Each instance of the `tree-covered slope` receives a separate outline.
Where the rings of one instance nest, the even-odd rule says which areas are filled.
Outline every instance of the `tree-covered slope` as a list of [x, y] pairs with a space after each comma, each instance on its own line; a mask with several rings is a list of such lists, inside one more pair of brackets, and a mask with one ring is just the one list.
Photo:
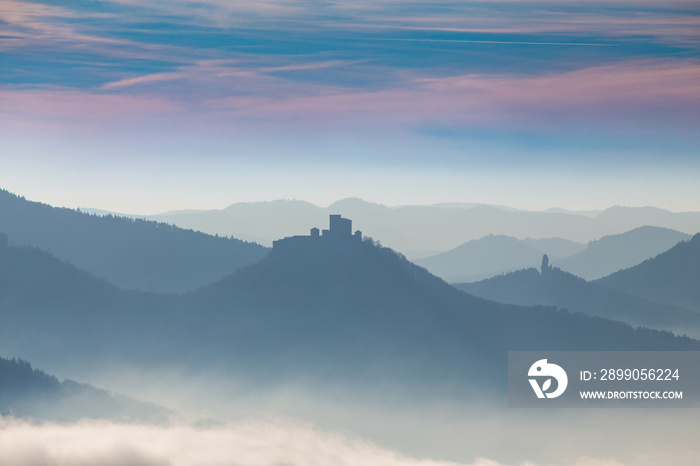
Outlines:
[[0, 415], [11, 415], [17, 417], [27, 417], [40, 420], [49, 420], [68, 421], [83, 418], [108, 418], [121, 420], [164, 421], [169, 415], [169, 411], [154, 404], [141, 402], [122, 395], [115, 395], [87, 384], [83, 384], [70, 380], [59, 381], [56, 377], [34, 368], [26, 361], [19, 359], [9, 359], [0, 357]]
[[545, 266], [539, 271], [533, 268], [520, 270], [478, 282], [454, 284], [457, 288], [480, 297], [506, 303], [530, 306], [535, 305], [547, 305], [626, 322], [632, 325], [672, 330], [682, 334], [694, 330], [695, 335], [700, 329], [700, 313], [670, 305], [654, 302], [594, 283], [588, 282], [556, 267]]
[[23, 355], [34, 361], [81, 364], [91, 360], [93, 364], [99, 364], [99, 355], [133, 353], [147, 359], [149, 347], [159, 342], [150, 337], [168, 308], [172, 306], [175, 296], [122, 290], [106, 281], [36, 248], [8, 246], [0, 246], [0, 351]]
[[474, 281], [492, 277], [499, 274], [533, 266], [539, 263], [540, 259], [544, 253], [557, 258], [565, 257], [581, 250], [583, 245], [559, 238], [553, 238], [518, 240], [517, 238], [501, 235], [490, 235], [479, 239], [467, 242], [449, 251], [433, 256], [415, 260], [415, 263], [426, 268], [432, 273], [450, 282]]
[[559, 260], [550, 256], [554, 264], [564, 270], [587, 280], [594, 280], [615, 272], [638, 264], [667, 250], [679, 242], [685, 240], [690, 239], [690, 235], [666, 228], [649, 226], [643, 226], [621, 234], [605, 236], [597, 240], [589, 242], [584, 250], [567, 258]]
[[504, 390], [508, 350], [677, 350], [700, 349], [699, 342], [652, 330], [636, 329], [622, 323], [554, 309], [500, 304], [463, 293], [389, 249], [353, 236], [349, 241], [285, 242], [261, 261], [242, 268], [218, 282], [179, 296], [123, 291], [43, 252], [28, 248], [6, 247], [0, 263], [7, 264], [0, 275], [0, 351], [22, 355], [49, 367], [68, 365], [106, 370], [111, 364], [134, 365], [147, 369], [170, 367], [221, 371], [239, 379], [250, 379], [275, 385], [289, 380], [317, 383], [359, 384], [398, 383], [402, 389], [415, 391], [443, 389], [462, 397], [469, 387]]
[[360, 376], [369, 372], [424, 383], [428, 380], [438, 383], [492, 383], [503, 375], [493, 368], [504, 367], [507, 350], [623, 350], [700, 348], [696, 341], [653, 330], [635, 329], [623, 323], [550, 308], [514, 306], [492, 302], [463, 293], [387, 248], [364, 241], [344, 244], [309, 244], [277, 249], [259, 263], [243, 268], [225, 279], [183, 297], [183, 306], [202, 310], [202, 319], [190, 327], [190, 332], [206, 334], [211, 345], [230, 348], [229, 357], [232, 364], [242, 355], [272, 372], [298, 372], [344, 378], [352, 374]]
[[7, 234], [10, 244], [37, 247], [92, 273], [105, 278], [119, 287], [146, 291], [175, 292], [191, 290], [224, 277], [243, 265], [257, 261], [267, 253], [267, 249], [257, 244], [234, 239], [212, 236], [190, 230], [185, 230], [162, 223], [121, 217], [88, 215], [77, 211], [29, 201], [0, 189], [0, 232]]
[[596, 283], [655, 301], [667, 303], [700, 311], [700, 232], [687, 241], [680, 242], [669, 250], [628, 269], [622, 270], [600, 279]]

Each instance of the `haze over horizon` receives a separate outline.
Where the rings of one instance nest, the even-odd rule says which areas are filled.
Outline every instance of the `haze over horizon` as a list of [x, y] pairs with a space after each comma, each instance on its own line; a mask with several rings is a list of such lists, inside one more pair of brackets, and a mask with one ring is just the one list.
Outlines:
[[[522, 203], [505, 204], [487, 201], [472, 201], [468, 199], [422, 199], [415, 199], [416, 202], [401, 202], [387, 203], [359, 196], [351, 196], [335, 198], [323, 198], [321, 202], [300, 198], [288, 197], [235, 200], [229, 203], [215, 196], [201, 200], [202, 204], [188, 204], [184, 207], [168, 203], [152, 192], [155, 202], [151, 203], [152, 199], [142, 199], [142, 204], [119, 202], [118, 197], [105, 197], [108, 206], [113, 205], [116, 209], [107, 209], [91, 200], [95, 197], [89, 193], [70, 200], [76, 202], [61, 203], [59, 199], [66, 199], [62, 192], [42, 192], [47, 198], [31, 197], [22, 192], [10, 192], [31, 201], [43, 203], [54, 207], [71, 209], [89, 213], [121, 215], [148, 218], [157, 218], [164, 214], [213, 211], [222, 210], [232, 206], [246, 204], [260, 204], [280, 202], [296, 202], [308, 204], [321, 208], [327, 209], [340, 202], [351, 200], [358, 200], [364, 203], [377, 205], [391, 209], [406, 207], [422, 207], [469, 208], [479, 206], [489, 206], [509, 211], [567, 213], [593, 216], [608, 209], [620, 207], [657, 209], [677, 213], [700, 211], [700, 206], [688, 209], [674, 209], [652, 204], [627, 205], [623, 204], [613, 204], [596, 206], [576, 205], [568, 208], [558, 204], [527, 205], [519, 208]], [[144, 209], [144, 205], [151, 206]], [[157, 210], [160, 205], [163, 209]], [[1, 186], [0, 189], [7, 189]]]
[[613, 205], [654, 206], [674, 211], [700, 210], [700, 65], [697, 2], [610, 1], [565, 3], [497, 0], [485, 2], [312, 2], [268, 0], [263, 2], [177, 1], [5, 1], [0, 8], [2, 64], [0, 71], [0, 186], [30, 199], [73, 208], [81, 206], [135, 214], [151, 214], [176, 209], [212, 209], [243, 201], [302, 199], [321, 206], [352, 196], [389, 205], [464, 202], [499, 204], [540, 211], [555, 206], [573, 210], [603, 209]]

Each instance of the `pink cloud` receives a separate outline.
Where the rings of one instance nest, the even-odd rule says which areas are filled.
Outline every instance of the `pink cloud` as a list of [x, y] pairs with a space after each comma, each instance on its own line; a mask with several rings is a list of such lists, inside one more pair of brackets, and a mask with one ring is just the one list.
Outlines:
[[[150, 117], [164, 116], [188, 130], [275, 125], [325, 128], [362, 126], [383, 127], [411, 127], [417, 125], [449, 125], [454, 127], [544, 129], [574, 124], [583, 127], [631, 126], [687, 130], [696, 128], [700, 121], [700, 64], [690, 61], [676, 63], [641, 61], [542, 75], [494, 75], [474, 74], [440, 78], [412, 75], [404, 75], [402, 83], [395, 87], [369, 91], [291, 81], [265, 74], [263, 69], [245, 69], [209, 64], [172, 73], [160, 73], [122, 80], [104, 86], [105, 91], [120, 90], [120, 93], [60, 89], [26, 90], [15, 88], [0, 88], [0, 115], [5, 121], [34, 120], [59, 125], [110, 125], [116, 122], [149, 121]], [[163, 88], [144, 85], [178, 80], [181, 92], [164, 92]]]
[[45, 5], [36, 3], [22, 2], [11, 0], [3, 0], [3, 4], [0, 10], [0, 20], [12, 27], [20, 27], [31, 31], [31, 35], [12, 30], [12, 35], [20, 37], [24, 40], [14, 41], [21, 45], [24, 41], [57, 40], [65, 40], [75, 42], [92, 42], [116, 44], [124, 44], [129, 42], [103, 38], [98, 36], [81, 34], [71, 27], [60, 24], [56, 19], [67, 19], [109, 17], [109, 15], [92, 13], [78, 13], [64, 8]]
[[213, 108], [229, 110], [239, 117], [283, 119], [308, 119], [346, 123], [353, 120], [383, 121], [388, 124], [434, 124], [476, 125], [509, 123], [532, 127], [559, 117], [591, 123], [600, 118], [610, 121], [619, 118], [636, 117], [655, 119], [654, 111], [663, 108], [684, 117], [691, 117], [687, 124], [698, 123], [700, 103], [700, 65], [692, 62], [674, 63], [635, 62], [539, 76], [506, 75], [467, 75], [444, 78], [428, 78], [414, 77], [399, 88], [366, 92], [357, 92], [328, 89], [323, 93], [312, 95], [291, 95], [281, 98], [270, 98], [262, 95], [218, 98], [205, 103]]
[[132, 78], [123, 79], [118, 81], [107, 83], [102, 86], [103, 89], [114, 89], [141, 84], [146, 84], [150, 83], [174, 80], [182, 77], [182, 73], [156, 73]]
[[35, 90], [0, 90], [0, 101], [2, 105], [2, 113], [13, 115], [31, 115], [43, 118], [67, 118], [84, 119], [122, 117], [132, 117], [138, 115], [144, 115], [175, 112], [181, 110], [182, 106], [164, 98], [153, 96], [112, 95], [59, 89]]

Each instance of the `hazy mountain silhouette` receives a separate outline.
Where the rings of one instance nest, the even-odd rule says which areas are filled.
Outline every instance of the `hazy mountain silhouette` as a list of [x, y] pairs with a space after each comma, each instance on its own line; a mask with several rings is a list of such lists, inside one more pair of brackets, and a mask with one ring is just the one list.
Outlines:
[[[700, 216], [700, 212], [673, 212], [654, 207], [629, 207], [615, 206], [604, 210], [595, 218], [602, 231], [604, 231], [612, 228], [619, 229], [616, 233], [620, 233], [631, 230], [640, 226], [656, 226], [668, 228], [689, 234], [694, 234], [700, 231], [698, 227], [698, 220]], [[601, 235], [611, 234], [612, 232]]]
[[571, 256], [581, 251], [585, 248], [585, 244], [576, 242], [561, 238], [525, 238], [522, 242], [538, 250], [552, 258], [563, 258]]
[[465, 283], [453, 284], [459, 289], [484, 298], [511, 304], [553, 306], [587, 314], [623, 321], [635, 326], [646, 326], [674, 331], [681, 334], [700, 335], [700, 313], [674, 306], [654, 302], [597, 284], [588, 282], [558, 268], [543, 265], [540, 272], [534, 268], [520, 270], [474, 283]]
[[700, 342], [667, 333], [631, 327], [618, 322], [547, 308], [531, 308], [495, 303], [463, 293], [389, 249], [353, 234], [343, 224], [343, 233], [284, 239], [260, 262], [243, 267], [222, 280], [181, 296], [126, 292], [54, 258], [47, 253], [27, 248], [4, 247], [0, 280], [0, 351], [23, 355], [48, 367], [70, 366], [103, 367], [115, 362], [154, 368], [170, 364], [195, 369], [207, 367], [268, 383], [293, 379], [332, 383], [372, 385], [382, 380], [398, 382], [408, 390], [440, 387], [464, 395], [463, 387], [476, 386], [504, 389], [507, 350], [700, 350]]
[[189, 228], [211, 234], [231, 236], [249, 241], [254, 241], [271, 246], [272, 240], [285, 236], [303, 233], [308, 230], [308, 225], [319, 224], [324, 221], [327, 216], [323, 209], [304, 201], [286, 200], [279, 200], [270, 202], [250, 202], [234, 204], [222, 210], [192, 211], [176, 211], [150, 216], [149, 219], [175, 224], [184, 228]]
[[71, 421], [83, 418], [108, 418], [120, 420], [163, 421], [170, 415], [169, 411], [154, 404], [141, 402], [122, 395], [114, 395], [88, 384], [83, 384], [70, 380], [59, 381], [56, 377], [34, 368], [28, 362], [17, 359], [8, 359], [0, 357], [0, 415], [11, 415], [17, 417], [27, 417], [38, 420]]
[[596, 281], [596, 283], [620, 290], [655, 301], [667, 303], [700, 311], [700, 234], [696, 234], [690, 240], [681, 242], [666, 251], [631, 268], [619, 271]]
[[656, 255], [668, 249], [679, 242], [690, 238], [692, 236], [666, 228], [647, 226], [643, 226], [622, 234], [606, 236], [595, 241], [591, 241], [583, 251], [569, 257], [559, 260], [549, 255], [554, 265], [573, 274], [588, 280], [592, 280], [600, 278], [622, 269], [628, 268]]
[[46, 250], [58, 258], [66, 260], [123, 288], [165, 292], [177, 292], [194, 289], [204, 284], [213, 282], [229, 274], [242, 265], [257, 261], [267, 253], [266, 249], [257, 244], [248, 243], [238, 240], [211, 236], [151, 221], [108, 216], [89, 215], [76, 211], [29, 201], [0, 189], [0, 231], [8, 235], [10, 244], [31, 246]]
[[667, 333], [632, 328], [618, 322], [547, 308], [530, 308], [494, 303], [463, 293], [393, 251], [366, 240], [324, 241], [322, 237], [290, 238], [276, 245], [270, 255], [258, 263], [245, 267], [219, 282], [183, 296], [185, 308], [206, 309], [198, 324], [189, 325], [189, 334], [205, 334], [210, 345], [228, 347], [229, 362], [242, 365], [257, 361], [257, 366], [281, 374], [290, 369], [330, 377], [358, 379], [369, 373], [395, 376], [416, 383], [451, 380], [466, 383], [465, 367], [473, 367], [471, 374], [483, 374], [488, 381], [500, 379], [492, 368], [502, 367], [508, 350], [525, 349], [623, 349], [700, 348], [697, 341], [674, 337]]
[[0, 248], [0, 352], [22, 355], [41, 364], [99, 364], [96, 355], [108, 353], [130, 357], [135, 355], [147, 359], [152, 350], [160, 345], [160, 341], [153, 338], [154, 329], [166, 314], [165, 310], [173, 307], [175, 296], [121, 290], [108, 282], [36, 248], [8, 246]]
[[538, 264], [543, 254], [547, 253], [552, 257], [565, 257], [582, 250], [585, 245], [558, 238], [519, 240], [515, 238], [501, 235], [490, 235], [480, 239], [467, 242], [454, 249], [438, 255], [415, 260], [415, 263], [426, 268], [432, 273], [449, 282], [464, 282], [480, 280], [502, 273], [533, 266]]
[[332, 213], [339, 213], [356, 221], [367, 235], [381, 239], [382, 243], [414, 259], [430, 256], [453, 249], [466, 242], [492, 234], [522, 238], [561, 238], [576, 242], [586, 242], [608, 235], [619, 234], [644, 225], [663, 227], [690, 234], [700, 231], [700, 212], [675, 213], [653, 208], [612, 207], [602, 212], [572, 212], [553, 209], [545, 212], [521, 211], [504, 207], [484, 205], [440, 204], [432, 206], [408, 206], [390, 207], [357, 199], [345, 199], [325, 208], [300, 201], [286, 201], [238, 203], [219, 211], [168, 213], [150, 218], [210, 233], [258, 241], [269, 246], [274, 239], [304, 233], [309, 225], [320, 224]]

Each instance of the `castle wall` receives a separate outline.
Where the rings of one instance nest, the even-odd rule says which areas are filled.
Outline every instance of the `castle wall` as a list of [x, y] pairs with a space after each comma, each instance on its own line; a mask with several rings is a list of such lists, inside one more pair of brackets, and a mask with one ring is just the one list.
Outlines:
[[358, 230], [353, 236], [352, 231], [352, 221], [334, 213], [330, 217], [330, 230], [323, 230], [321, 235], [319, 235], [319, 229], [314, 227], [310, 231], [310, 236], [298, 235], [284, 238], [279, 240], [273, 241], [273, 249], [281, 249], [305, 247], [313, 244], [344, 242], [348, 242], [356, 240], [361, 240], [361, 232]]

